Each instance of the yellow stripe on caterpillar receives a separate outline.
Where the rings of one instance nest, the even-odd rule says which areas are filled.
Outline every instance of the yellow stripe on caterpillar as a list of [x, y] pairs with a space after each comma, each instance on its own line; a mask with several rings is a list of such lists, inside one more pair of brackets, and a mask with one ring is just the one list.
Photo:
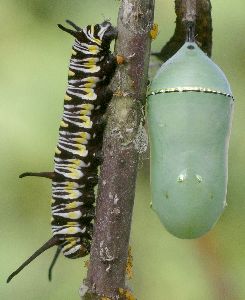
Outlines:
[[70, 228], [67, 228], [67, 234], [73, 234], [77, 232], [77, 228], [72, 227], [68, 227]]
[[[76, 166], [80, 166], [82, 161], [78, 159], [72, 159], [71, 162], [73, 164]], [[69, 182], [70, 185], [68, 186], [72, 185], [71, 186], [75, 185], [73, 186], [77, 185], [73, 182]]]
[[90, 134], [86, 132], [82, 132], [78, 135], [81, 137], [88, 139], [90, 139]]
[[86, 116], [82, 116], [84, 115], [80, 116], [80, 118], [83, 122], [84, 120], [84, 125], [83, 123], [84, 128], [91, 128], [93, 124], [93, 123], [90, 118], [91, 117]]
[[57, 146], [55, 149], [55, 153], [57, 154], [61, 154], [61, 152], [58, 148]]
[[72, 100], [72, 98], [66, 94], [65, 93], [64, 100], [68, 101]]
[[73, 238], [66, 238], [65, 240], [69, 241], [69, 244], [66, 245], [62, 247], [62, 250], [65, 251], [71, 248], [75, 245], [76, 245], [76, 240]]
[[80, 202], [75, 201], [70, 203], [69, 202], [66, 206], [66, 209], [71, 209], [79, 207], [81, 204]]
[[94, 105], [92, 104], [86, 103], [88, 104], [82, 104], [81, 107], [82, 109], [89, 110], [93, 110], [94, 109]]
[[67, 222], [67, 226], [75, 226], [79, 224], [76, 222]]
[[60, 124], [61, 127], [63, 127], [67, 128], [68, 126], [69, 125], [62, 120]]
[[[66, 175], [68, 175], [73, 179], [80, 179], [83, 175], [81, 171], [73, 168], [68, 168], [68, 170], [70, 173]], [[84, 154], [84, 150], [80, 150], [82, 151], [77, 151], [78, 155], [80, 154], [82, 156]]]
[[81, 115], [91, 115], [91, 111], [94, 109], [94, 105], [90, 104], [82, 104], [81, 107], [82, 110], [80, 111]]
[[69, 212], [67, 215], [69, 219], [79, 219], [81, 215], [81, 212], [79, 211], [72, 211], [74, 212]]
[[83, 87], [87, 88], [91, 88], [95, 87], [95, 83], [93, 82], [90, 82], [83, 84]]
[[86, 146], [82, 145], [77, 145], [78, 149], [82, 151], [87, 151]]
[[88, 142], [88, 140], [84, 138], [74, 138], [73, 140], [78, 143], [83, 144], [87, 144]]
[[94, 65], [98, 62], [98, 58], [91, 57], [87, 59], [84, 65], [87, 66]]
[[96, 99], [96, 96], [95, 98], [96, 94], [94, 93], [94, 89], [92, 88], [83, 88], [82, 90], [87, 93], [87, 98], [92, 99]]
[[97, 54], [99, 50], [98, 46], [94, 45], [88, 45], [88, 49], [91, 54]]
[[64, 190], [68, 192], [69, 190], [73, 190], [73, 189], [77, 188], [77, 184], [74, 182], [66, 182], [64, 189]]
[[70, 70], [68, 72], [68, 76], [74, 76], [75, 74], [76, 73]]
[[96, 86], [96, 82], [97, 84], [100, 80], [100, 78], [99, 77], [91, 76], [92, 77], [88, 77], [83, 80], [83, 83], [81, 87], [90, 88], [94, 88]]

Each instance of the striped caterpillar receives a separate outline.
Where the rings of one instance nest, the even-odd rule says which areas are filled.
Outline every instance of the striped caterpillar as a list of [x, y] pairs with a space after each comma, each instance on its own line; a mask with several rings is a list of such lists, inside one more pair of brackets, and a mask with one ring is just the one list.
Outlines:
[[97, 173], [100, 162], [100, 153], [102, 146], [103, 130], [104, 126], [103, 115], [112, 96], [108, 86], [116, 67], [116, 58], [110, 53], [110, 42], [116, 38], [117, 30], [106, 20], [102, 24], [90, 25], [82, 29], [67, 19], [68, 24], [76, 30], [69, 29], [59, 24], [59, 28], [75, 37], [75, 42], [72, 48], [72, 55], [70, 61], [68, 76], [68, 86], [64, 100], [64, 111], [59, 130], [59, 138], [54, 157], [54, 172], [24, 173], [19, 177], [32, 176], [46, 177], [52, 179], [52, 199], [51, 203], [52, 213], [51, 223], [53, 236], [15, 271], [8, 277], [7, 283], [33, 260], [42, 253], [53, 246], [57, 246], [57, 250], [49, 270], [49, 277], [51, 281], [51, 271], [61, 250], [65, 257], [73, 259], [87, 255], [90, 251], [93, 227], [92, 222], [95, 212], [94, 203], [95, 199], [94, 188], [98, 181]]

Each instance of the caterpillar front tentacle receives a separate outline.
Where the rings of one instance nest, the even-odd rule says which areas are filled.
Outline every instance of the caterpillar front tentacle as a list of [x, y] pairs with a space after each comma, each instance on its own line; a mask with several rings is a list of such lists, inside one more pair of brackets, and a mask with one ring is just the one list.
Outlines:
[[32, 172], [26, 172], [21, 174], [20, 173], [19, 178], [21, 178], [30, 176], [41, 177], [47, 178], [49, 179], [53, 179], [55, 175], [55, 173], [53, 172], [36, 172], [38, 173]]
[[78, 31], [81, 31], [83, 29], [78, 26], [73, 22], [69, 20], [66, 20], [66, 22]]
[[68, 28], [67, 28], [60, 24], [57, 24], [58, 27], [62, 30], [74, 36], [74, 37], [78, 36], [76, 34], [77, 32]]

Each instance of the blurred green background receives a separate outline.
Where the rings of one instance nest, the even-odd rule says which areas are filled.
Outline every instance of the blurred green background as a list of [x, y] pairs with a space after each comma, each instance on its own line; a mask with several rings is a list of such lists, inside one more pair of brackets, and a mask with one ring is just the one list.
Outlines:
[[[61, 257], [56, 265], [53, 282], [48, 282], [47, 271], [55, 250], [50, 250], [37, 259], [9, 284], [5, 283], [7, 276], [50, 237], [50, 181], [43, 179], [27, 178], [19, 181], [18, 175], [25, 171], [52, 171], [54, 150], [57, 140], [60, 117], [62, 113], [63, 97], [66, 87], [67, 69], [73, 38], [59, 30], [56, 25], [68, 18], [82, 26], [109, 18], [116, 24], [119, 1], [111, 0], [78, 1], [52, 0], [9, 0], [0, 2], [1, 26], [0, 61], [1, 90], [0, 113], [0, 143], [1, 171], [0, 175], [1, 197], [0, 238], [1, 236], [0, 257], [0, 299], [32, 300], [37, 299], [79, 299], [78, 288], [86, 273], [83, 260], [69, 260]], [[129, 283], [139, 300], [202, 300], [245, 299], [245, 226], [244, 222], [245, 210], [244, 200], [245, 156], [244, 126], [245, 112], [245, 103], [243, 99], [245, 59], [245, 20], [244, 16], [245, 2], [241, 0], [217, 0], [212, 1], [214, 36], [213, 59], [225, 72], [231, 84], [236, 101], [229, 157], [228, 207], [216, 226], [209, 234], [200, 239], [192, 241], [180, 240], [167, 233], [149, 207], [150, 200], [148, 159], [141, 161], [138, 180], [131, 238], [134, 260], [134, 277]], [[155, 22], [159, 24], [160, 32], [157, 40], [153, 42], [152, 49], [156, 52], [169, 39], [174, 30], [174, 9], [172, 0], [157, 0], [156, 5]]]

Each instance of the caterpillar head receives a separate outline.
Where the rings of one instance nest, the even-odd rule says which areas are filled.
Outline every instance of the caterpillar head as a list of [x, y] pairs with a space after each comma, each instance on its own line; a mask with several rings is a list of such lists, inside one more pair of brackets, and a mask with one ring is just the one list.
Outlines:
[[110, 47], [110, 42], [116, 38], [118, 33], [116, 28], [112, 26], [112, 24], [108, 21], [104, 21], [103, 23], [95, 25], [95, 27], [98, 31], [97, 36], [98, 34], [99, 39], [102, 41], [101, 48], [106, 49]]
[[83, 43], [85, 43], [89, 45], [94, 45], [101, 49], [101, 50], [105, 50], [109, 49], [111, 41], [116, 38], [117, 34], [117, 30], [113, 27], [109, 21], [107, 21], [107, 20], [100, 24], [93, 25], [89, 25], [83, 28], [78, 27], [77, 25], [72, 22], [68, 20], [66, 20], [67, 23], [72, 26], [75, 30], [70, 29], [65, 27], [58, 23], [58, 27], [64, 31], [67, 32], [72, 35], [76, 38], [78, 42]]

